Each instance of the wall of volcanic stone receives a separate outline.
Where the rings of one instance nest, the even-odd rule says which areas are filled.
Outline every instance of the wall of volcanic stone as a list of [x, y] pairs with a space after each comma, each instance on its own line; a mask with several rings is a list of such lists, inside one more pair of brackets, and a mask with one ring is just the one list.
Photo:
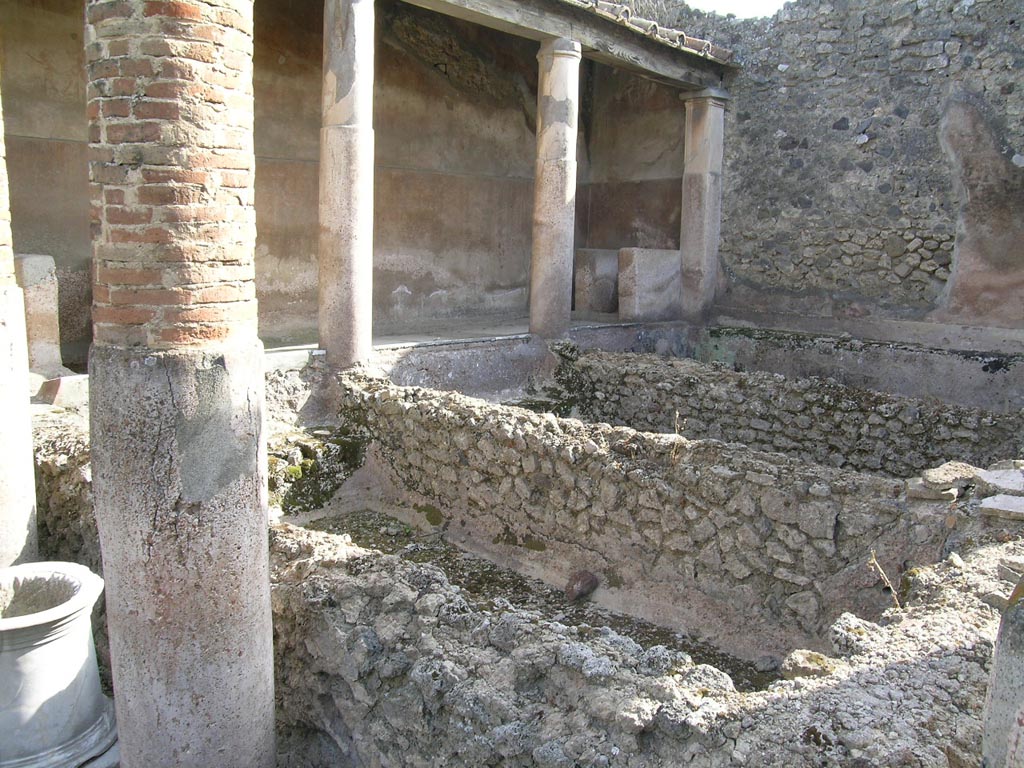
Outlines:
[[954, 1], [922, 0], [797, 0], [769, 19], [740, 20], [684, 11], [676, 22], [687, 31], [734, 49], [742, 69], [728, 85], [733, 98], [728, 109], [721, 255], [731, 283], [724, 306], [793, 311], [805, 314], [926, 316], [945, 321], [1019, 328], [1024, 316], [1024, 99], [1018, 76], [1024, 61], [1024, 25], [1017, 0]]

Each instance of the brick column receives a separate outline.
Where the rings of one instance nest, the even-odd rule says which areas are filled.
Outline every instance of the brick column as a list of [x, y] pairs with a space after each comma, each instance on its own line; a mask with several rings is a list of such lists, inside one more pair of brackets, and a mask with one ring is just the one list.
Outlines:
[[567, 331], [570, 321], [575, 225], [576, 178], [577, 170], [576, 148], [578, 129], [580, 44], [566, 39], [555, 39], [542, 42], [539, 54], [538, 116], [530, 290], [530, 332], [546, 338], [556, 338]]
[[322, 118], [319, 175], [319, 342], [332, 366], [347, 367], [369, 357], [372, 352], [372, 304], [374, 177], [373, 91], [375, 46], [373, 0], [326, 0], [324, 7]]
[[37, 552], [37, 541], [32, 437], [28, 406], [29, 390], [28, 361], [23, 293], [16, 283], [12, 242], [2, 107], [0, 107], [0, 411], [4, 422], [3, 439], [0, 443], [0, 567], [35, 560]]
[[94, 343], [90, 356], [90, 410], [94, 504], [101, 537], [122, 768], [269, 768], [275, 764], [272, 642], [268, 568], [262, 348], [257, 336], [253, 262], [255, 238], [253, 195], [252, 0], [86, 0], [86, 27], [94, 256]]
[[728, 96], [724, 91], [709, 89], [684, 97], [686, 105], [680, 251], [682, 266], [682, 310], [684, 318], [694, 320], [702, 319], [711, 308], [716, 294], [719, 270], [718, 254], [721, 220], [722, 173], [724, 146], [724, 109]]

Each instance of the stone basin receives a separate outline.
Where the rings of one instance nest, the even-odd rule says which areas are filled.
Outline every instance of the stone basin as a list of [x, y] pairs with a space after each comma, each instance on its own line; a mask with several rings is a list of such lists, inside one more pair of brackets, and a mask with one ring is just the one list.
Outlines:
[[76, 768], [109, 751], [117, 736], [112, 702], [101, 691], [91, 627], [91, 611], [103, 588], [103, 580], [82, 565], [58, 562], [40, 562], [0, 568], [0, 768]]

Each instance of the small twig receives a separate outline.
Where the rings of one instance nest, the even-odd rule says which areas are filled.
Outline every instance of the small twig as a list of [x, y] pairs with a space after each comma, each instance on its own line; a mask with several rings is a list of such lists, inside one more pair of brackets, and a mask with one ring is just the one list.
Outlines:
[[867, 565], [877, 571], [884, 584], [889, 590], [896, 608], [901, 611], [902, 609], [897, 593], [878, 560], [877, 559], [875, 550], [872, 550], [870, 558]]
[[[678, 464], [677, 456], [677, 452], [679, 444], [677, 440], [673, 445], [670, 455], [670, 460], [673, 465]], [[677, 437], [681, 437], [679, 426], [679, 413], [677, 409], [674, 413], [674, 423], [673, 427], [674, 433]]]

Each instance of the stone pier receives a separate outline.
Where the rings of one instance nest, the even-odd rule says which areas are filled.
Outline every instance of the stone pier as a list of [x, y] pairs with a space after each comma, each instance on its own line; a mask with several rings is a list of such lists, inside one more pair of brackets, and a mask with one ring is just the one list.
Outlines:
[[270, 768], [275, 762], [272, 642], [268, 571], [262, 348], [256, 334], [253, 255], [255, 242], [251, 0], [151, 2], [88, 0], [86, 18], [94, 272], [90, 416], [94, 504], [101, 540], [122, 768]]
[[706, 89], [692, 95], [684, 94], [686, 108], [684, 144], [684, 168], [682, 195], [680, 252], [682, 263], [682, 311], [684, 319], [699, 320], [705, 316], [715, 299], [719, 272], [718, 255], [721, 221], [722, 172], [724, 147], [724, 108], [728, 97], [725, 92], [715, 89]]
[[28, 405], [29, 384], [27, 347], [23, 292], [18, 286], [15, 278], [2, 107], [0, 110], [0, 411], [4, 420], [4, 438], [0, 447], [0, 567], [35, 560], [37, 552], [37, 541], [32, 436]]
[[374, 79], [374, 0], [326, 0], [324, 10], [322, 112], [319, 176], [319, 340], [331, 365], [344, 368], [365, 359], [372, 353], [372, 306], [374, 187], [373, 87]]
[[994, 651], [984, 712], [982, 768], [1012, 768], [1024, 764], [1024, 603], [1018, 599], [1024, 591], [1024, 581], [1021, 581], [1011, 598], [1010, 604], [1003, 614]]
[[537, 141], [533, 220], [533, 237], [530, 284], [530, 332], [546, 338], [562, 336], [569, 327], [571, 304], [574, 246], [577, 161], [576, 156], [581, 48], [579, 43], [562, 38], [543, 41], [538, 55], [539, 67]]

